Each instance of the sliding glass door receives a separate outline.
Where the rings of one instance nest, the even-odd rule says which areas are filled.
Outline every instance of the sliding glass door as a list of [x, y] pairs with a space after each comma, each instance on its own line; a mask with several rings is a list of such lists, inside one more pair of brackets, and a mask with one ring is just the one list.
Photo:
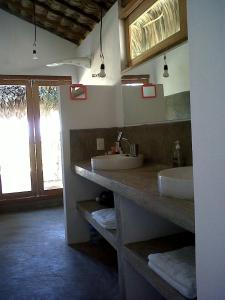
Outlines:
[[33, 85], [33, 90], [35, 101], [36, 106], [35, 123], [35, 128], [38, 137], [37, 144], [38, 168], [39, 188], [42, 193], [49, 193], [53, 190], [62, 189], [62, 173], [61, 152], [61, 148], [60, 137], [61, 131], [59, 111], [59, 87], [56, 82], [37, 81]]
[[67, 81], [14, 80], [5, 80], [0, 82], [0, 139], [1, 143], [0, 150], [0, 200], [14, 198], [35, 197], [40, 196], [57, 195], [62, 193], [62, 172], [61, 155], [59, 105], [59, 85], [71, 83]]
[[10, 196], [14, 197], [16, 193], [20, 196], [31, 196], [34, 192], [35, 173], [34, 171], [35, 167], [34, 154], [35, 153], [34, 140], [32, 126], [32, 113], [31, 108], [28, 104], [28, 99], [30, 99], [32, 94], [31, 92], [31, 88], [27, 81], [10, 81], [10, 83], [6, 82], [0, 82], [0, 136], [1, 144], [0, 148], [1, 188], [0, 195], [6, 197]]

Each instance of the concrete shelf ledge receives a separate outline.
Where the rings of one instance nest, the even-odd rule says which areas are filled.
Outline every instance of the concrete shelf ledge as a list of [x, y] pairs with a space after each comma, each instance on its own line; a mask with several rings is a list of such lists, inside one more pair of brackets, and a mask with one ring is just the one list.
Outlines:
[[187, 298], [182, 295], [152, 270], [148, 266], [148, 260], [147, 258], [150, 253], [158, 253], [163, 252], [170, 251], [187, 246], [194, 244], [194, 235], [188, 232], [183, 232], [185, 233], [181, 233], [159, 238], [153, 239], [152, 240], [135, 243], [126, 244], [123, 248], [125, 260], [132, 266], [134, 270], [142, 276], [148, 282], [164, 297], [168, 300], [186, 300]]
[[78, 210], [86, 221], [90, 223], [104, 238], [108, 241], [115, 250], [117, 250], [117, 232], [116, 230], [106, 229], [102, 227], [99, 223], [94, 220], [91, 214], [93, 212], [101, 209], [108, 208], [104, 206], [99, 204], [94, 200], [87, 200], [85, 201], [81, 201], [77, 203], [77, 208]]

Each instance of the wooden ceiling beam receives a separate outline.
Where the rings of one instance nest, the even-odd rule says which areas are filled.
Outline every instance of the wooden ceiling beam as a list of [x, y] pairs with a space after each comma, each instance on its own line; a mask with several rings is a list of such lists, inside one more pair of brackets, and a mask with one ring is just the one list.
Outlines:
[[[92, 4], [89, 8], [93, 7], [93, 11], [81, 6], [68, 0], [54, 0], [56, 6], [51, 5], [51, 1], [36, 0], [35, 2], [38, 7], [45, 12], [42, 14], [37, 12], [37, 26], [44, 29], [65, 39], [78, 45], [80, 44], [82, 40], [86, 37], [87, 33], [91, 32], [95, 24], [99, 22], [100, 16], [100, 9], [102, 9], [104, 15], [113, 4], [117, 0], [111, 0], [107, 1], [101, 0], [91, 0]], [[28, 22], [33, 24], [33, 6], [34, 0], [25, 1], [24, 3], [20, 0], [0, 0], [0, 8], [1, 8], [9, 13], [18, 17]], [[63, 13], [64, 8], [66, 10], [71, 10], [71, 16], [68, 12], [68, 16]], [[74, 16], [72, 15], [72, 11], [74, 12]], [[86, 4], [86, 1], [82, 2]]]
[[[92, 29], [91, 27], [76, 21], [74, 18], [68, 17], [66, 16], [62, 13], [52, 9], [47, 5], [42, 3], [43, 2], [36, 1], [36, 5], [48, 11], [46, 12], [52, 13], [60, 17], [61, 18], [65, 19], [65, 20], [77, 25], [84, 32], [83, 36], [86, 36], [86, 31], [90, 32]], [[4, 7], [7, 7], [9, 10], [11, 12], [10, 6], [11, 6], [17, 9], [17, 11], [22, 9], [30, 13], [30, 17], [32, 23], [33, 19], [33, 0], [30, 0], [32, 6], [28, 8], [29, 7], [26, 8], [22, 7], [21, 4], [14, 2], [8, 1], [5, 5], [4, 3]], [[47, 21], [51, 23], [55, 23], [53, 22], [55, 21], [46, 19], [45, 21]], [[24, 18], [24, 16], [21, 16], [18, 12], [17, 14], [20, 18]], [[47, 27], [48, 29], [47, 25], [46, 28], [43, 23], [42, 26], [43, 27], [48, 30]], [[2, 0], [0, 0], [0, 5], [1, 3], [3, 4]], [[41, 27], [40, 24], [41, 24], [39, 21], [39, 27]], [[15, 13], [13, 12], [12, 12], [13, 15]], [[38, 15], [37, 19], [39, 17]]]
[[63, 0], [58, 1], [56, 0], [55, 1], [55, 2], [60, 4], [67, 8], [72, 10], [81, 15], [96, 23], [97, 21], [98, 23], [100, 19], [96, 16], [92, 14], [87, 13], [75, 5], [71, 5], [71, 4]]
[[[53, 13], [66, 20], [68, 20], [68, 21], [73, 23], [80, 27], [86, 31], [90, 32], [92, 29], [92, 27], [85, 24], [83, 24], [77, 21], [73, 18], [68, 16], [66, 16], [61, 12], [57, 10], [52, 8], [50, 5], [46, 4], [44, 4], [44, 3], [37, 0], [36, 0], [36, 4], [41, 7], [47, 10], [48, 12]], [[33, 0], [30, 1], [33, 3]]]
[[[62, 38], [78, 45], [80, 44], [80, 40], [74, 39], [70, 39], [66, 37], [62, 34], [48, 27], [46, 27], [42, 24], [38, 22], [37, 21], [37, 26], [54, 34], [57, 35]], [[13, 12], [5, 5], [1, 2], [0, 3], [0, 8], [9, 13], [12, 15], [13, 15], [30, 23], [33, 24], [32, 16], [31, 18], [22, 16], [17, 12]]]

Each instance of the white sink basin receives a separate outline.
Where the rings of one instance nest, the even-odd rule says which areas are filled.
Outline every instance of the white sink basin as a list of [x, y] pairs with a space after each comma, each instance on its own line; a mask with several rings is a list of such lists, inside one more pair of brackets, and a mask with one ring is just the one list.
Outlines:
[[141, 154], [136, 157], [128, 156], [124, 154], [115, 154], [113, 155], [108, 155], [96, 156], [91, 158], [91, 164], [93, 169], [102, 170], [111, 170], [130, 169], [137, 168], [143, 165], [143, 155]]
[[187, 167], [182, 167], [167, 169], [163, 170], [158, 173], [158, 179], [159, 189], [160, 195], [184, 199], [193, 199], [194, 197], [193, 184], [193, 169], [192, 165]]

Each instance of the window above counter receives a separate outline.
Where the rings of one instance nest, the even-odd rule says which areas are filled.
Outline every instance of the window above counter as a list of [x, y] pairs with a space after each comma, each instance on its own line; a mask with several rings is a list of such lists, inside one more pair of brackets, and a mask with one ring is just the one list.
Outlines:
[[122, 8], [120, 16], [124, 21], [125, 37], [125, 43], [127, 58], [127, 67], [132, 67], [141, 63], [163, 52], [187, 39], [187, 31], [186, 0], [146, 0], [141, 2], [138, 6], [133, 7], [133, 11], [131, 8], [131, 3], [128, 3], [126, 7]]

